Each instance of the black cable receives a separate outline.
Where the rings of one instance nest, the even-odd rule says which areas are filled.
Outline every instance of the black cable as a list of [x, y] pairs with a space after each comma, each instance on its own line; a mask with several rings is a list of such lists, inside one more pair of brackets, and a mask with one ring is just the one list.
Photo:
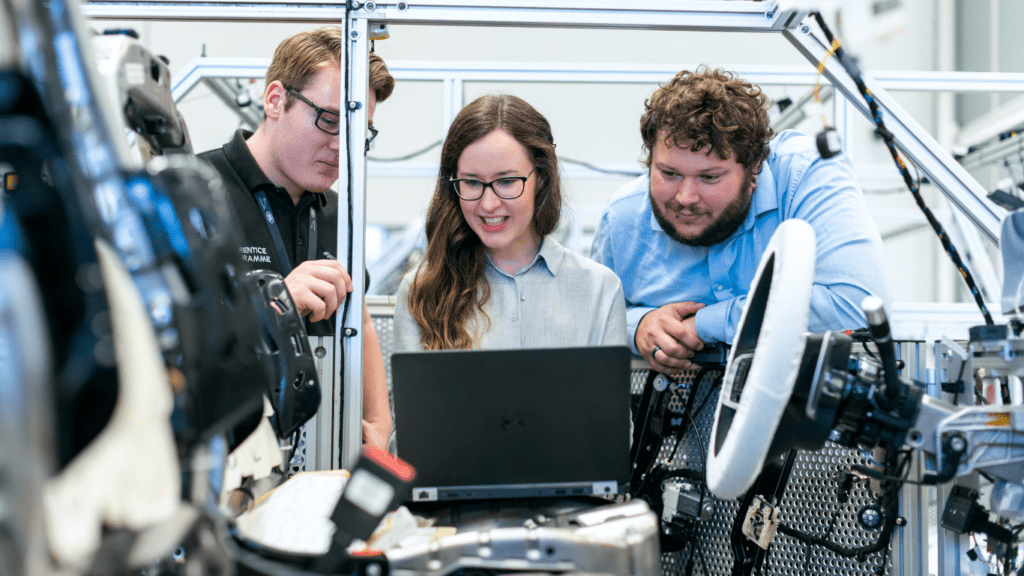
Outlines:
[[[644, 477], [635, 493], [640, 495], [655, 475], [655, 473], [658, 468], [657, 464], [658, 458], [654, 457], [645, 473]], [[704, 370], [703, 366], [694, 379], [695, 383], [691, 388], [691, 393], [687, 395], [683, 410], [685, 413], [692, 406], [692, 402], [698, 381], [697, 379]], [[685, 431], [685, 427], [678, 433], [676, 443], [670, 455], [666, 461], [666, 466], [671, 466], [677, 450], [682, 441]], [[668, 386], [671, 393], [675, 398], [679, 399], [679, 393], [678, 382], [673, 388], [673, 383], [670, 382]], [[664, 448], [665, 442], [665, 437], [663, 434], [660, 439], [660, 443], [654, 454], [660, 454]]]
[[443, 141], [439, 140], [424, 148], [408, 154], [398, 157], [387, 158], [367, 157], [367, 159], [376, 162], [384, 163], [399, 162], [411, 159], [417, 156], [424, 154], [432, 149], [441, 145]]
[[[692, 408], [693, 402], [700, 384], [703, 379], [712, 368], [708, 366], [702, 366], [694, 377], [690, 393], [688, 394], [682, 412], [689, 414]], [[685, 426], [679, 433], [676, 444], [666, 461], [667, 466], [671, 466], [676, 454], [685, 434]], [[678, 383], [672, 393], [678, 397]]]
[[[822, 537], [826, 539], [831, 535], [835, 527], [836, 522], [844, 504], [841, 500], [833, 513], [825, 533]], [[803, 569], [805, 575], [807, 575], [809, 567], [811, 546], [810, 543], [805, 543], [805, 555]], [[840, 490], [844, 490], [841, 484], [837, 486], [837, 500], [839, 500], [838, 493]]]
[[816, 545], [831, 551], [837, 555], [843, 557], [863, 558], [870, 554], [883, 551], [883, 566], [887, 558], [889, 543], [896, 524], [898, 505], [898, 492], [903, 483], [909, 483], [903, 478], [908, 472], [908, 466], [911, 460], [909, 451], [898, 451], [886, 460], [886, 468], [895, 468], [896, 476], [899, 481], [886, 481], [880, 504], [884, 511], [885, 519], [881, 533], [876, 541], [872, 544], [854, 548], [846, 547], [830, 541], [825, 538], [815, 536], [802, 532], [784, 524], [779, 525], [778, 532], [791, 537], [799, 541]]
[[[701, 517], [705, 495], [706, 479], [706, 454], [704, 445], [697, 424], [690, 411], [686, 411], [685, 414], [688, 418], [694, 430], [694, 434], [697, 440], [699, 450], [701, 457], [701, 472], [700, 493], [693, 531], [693, 538], [690, 543], [690, 551], [687, 563], [687, 574], [691, 573], [692, 569], [694, 550], [696, 547], [696, 535], [698, 528], [702, 522]], [[706, 569], [705, 570], [705, 576], [707, 576]]]
[[712, 384], [708, 391], [705, 395], [697, 409], [694, 413], [698, 415], [701, 413], [708, 400], [718, 387], [722, 384], [722, 380], [723, 374], [720, 374], [712, 383]]
[[[355, 273], [352, 269], [354, 256], [353, 245], [354, 209], [353, 211], [354, 197], [353, 164], [351, 151], [352, 111], [347, 104], [352, 101], [350, 81], [349, 77], [351, 69], [349, 36], [351, 24], [351, 4], [346, 1], [344, 19], [344, 36], [342, 40], [342, 47], [344, 55], [344, 66], [342, 72], [344, 79], [344, 101], [340, 104], [346, 111], [345, 116], [346, 120], [345, 125], [346, 143], [344, 148], [346, 153], [346, 159], [347, 223], [347, 243], [346, 268], [353, 277]], [[341, 322], [343, 337], [352, 298], [346, 297], [343, 304], [342, 314], [338, 320]]]
[[[701, 562], [702, 572], [705, 576], [709, 576], [706, 561], [701, 548], [697, 548], [697, 555]], [[693, 546], [693, 544], [690, 545]]]
[[994, 324], [992, 317], [969, 270], [967, 269], [944, 229], [924, 202], [917, 184], [910, 175], [896, 147], [893, 134], [886, 128], [877, 102], [865, 85], [859, 70], [833, 36], [819, 11], [812, 14], [825, 35], [830, 45], [835, 46], [835, 54], [839, 62], [849, 75], [868, 104], [872, 120], [876, 127], [875, 133], [884, 141], [915, 201], [938, 236], [941, 244], [957, 269], [963, 277], [988, 326]]

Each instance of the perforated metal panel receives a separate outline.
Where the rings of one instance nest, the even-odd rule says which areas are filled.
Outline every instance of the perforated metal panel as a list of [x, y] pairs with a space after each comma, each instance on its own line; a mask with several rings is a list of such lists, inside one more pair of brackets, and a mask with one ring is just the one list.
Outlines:
[[[828, 536], [831, 541], [848, 548], [861, 547], [875, 543], [880, 533], [860, 527], [857, 516], [860, 509], [875, 505], [880, 494], [877, 484], [860, 482], [853, 484], [846, 503], [840, 503], [837, 494], [846, 471], [854, 464], [869, 465], [869, 456], [828, 442], [819, 452], [799, 452], [781, 502], [781, 522], [803, 533], [818, 537]], [[694, 418], [700, 434], [700, 440], [690, 430], [683, 434], [682, 444], [676, 449], [674, 439], [667, 440], [656, 461], [673, 469], [703, 470], [717, 400], [719, 372], [710, 372], [697, 383], [692, 382], [698, 371], [692, 370], [674, 377], [671, 386], [675, 396], [669, 403], [669, 410], [681, 414], [689, 394], [696, 394], [693, 404]], [[786, 535], [778, 534], [769, 551], [764, 553], [758, 574], [803, 576], [810, 575], [878, 576], [887, 572], [880, 567], [891, 564], [888, 551], [867, 555], [862, 561], [842, 557], [818, 546], [810, 546]], [[738, 501], [719, 499], [706, 492], [705, 497], [714, 503], [714, 515], [698, 525], [692, 568], [687, 571], [691, 547], [662, 555], [662, 568], [665, 575], [701, 574], [729, 576], [733, 574], [734, 556], [731, 537], [740, 507]], [[630, 387], [634, 394], [640, 394], [647, 377], [647, 370], [633, 370]]]
[[[829, 443], [817, 452], [799, 452], [780, 504], [781, 522], [803, 533], [819, 537], [827, 535], [829, 540], [849, 548], [864, 546], [878, 541], [879, 532], [862, 528], [856, 517], [863, 507], [877, 504], [881, 489], [876, 482], [854, 484], [845, 503], [839, 502], [838, 491], [845, 471], [855, 464], [871, 464], [870, 455]], [[919, 559], [927, 542], [915, 541], [907, 537], [916, 527], [897, 528], [892, 540], [905, 542], [902, 550], [889, 549], [858, 559], [841, 557], [835, 552], [799, 541], [793, 537], [778, 534], [762, 562], [760, 575], [824, 576], [878, 576], [889, 572], [893, 564], [893, 558], [902, 554], [904, 567], [911, 555]], [[740, 504], [734, 500], [721, 500], [709, 494], [715, 506], [715, 515], [698, 526], [691, 574], [731, 575], [733, 564], [731, 534]], [[694, 411], [713, 385], [715, 375], [709, 374], [693, 386], [694, 369], [674, 378], [672, 386], [678, 390], [676, 398], [669, 405], [670, 410], [681, 411], [689, 394], [695, 394]], [[897, 354], [905, 365], [903, 376], [924, 382], [925, 353], [921, 342], [899, 342]], [[670, 468], [701, 469], [700, 446], [689, 431], [671, 463]], [[690, 553], [688, 547], [680, 551], [663, 553], [662, 566], [666, 576], [687, 574], [686, 568]], [[717, 398], [717, 388], [707, 405], [694, 416], [705, 449], [710, 437]], [[633, 394], [641, 394], [647, 370], [634, 370], [631, 381]], [[669, 442], [659, 455], [658, 463], [667, 464], [675, 443]], [[856, 346], [854, 352], [863, 352], [863, 348]], [[896, 538], [902, 530], [904, 538]]]

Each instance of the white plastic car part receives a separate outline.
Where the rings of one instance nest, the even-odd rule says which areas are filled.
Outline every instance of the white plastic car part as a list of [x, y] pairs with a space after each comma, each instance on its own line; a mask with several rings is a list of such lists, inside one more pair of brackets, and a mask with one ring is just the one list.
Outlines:
[[790, 219], [785, 221], [778, 227], [761, 259], [749, 292], [729, 358], [711, 433], [706, 472], [709, 491], [719, 497], [729, 499], [738, 497], [749, 488], [760, 472], [783, 412], [791, 396], [804, 350], [814, 275], [816, 242], [813, 228], [803, 220]]
[[45, 487], [44, 504], [47, 535], [51, 553], [62, 566], [80, 571], [88, 568], [100, 544], [102, 527], [140, 530], [169, 520], [181, 504], [180, 471], [170, 418], [173, 407], [172, 392], [149, 315], [128, 272], [111, 247], [99, 239], [95, 246], [110, 310], [114, 341], [119, 390], [113, 414], [103, 431], [56, 476]]
[[[260, 422], [253, 432], [248, 436], [229, 454], [225, 468], [220, 503], [222, 510], [233, 516], [248, 509], [235, 511], [229, 502], [232, 491], [241, 486], [246, 478], [251, 478], [256, 481], [270, 477], [276, 470], [284, 472], [286, 467], [285, 457], [279, 439], [270, 419], [275, 414], [269, 398], [263, 396], [264, 410]], [[284, 480], [283, 473], [279, 480]], [[275, 486], [281, 481], [274, 481]]]

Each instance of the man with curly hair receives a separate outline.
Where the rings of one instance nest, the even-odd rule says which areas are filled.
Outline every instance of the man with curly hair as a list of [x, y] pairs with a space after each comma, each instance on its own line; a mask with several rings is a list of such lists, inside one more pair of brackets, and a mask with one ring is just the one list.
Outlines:
[[689, 359], [707, 343], [733, 341], [751, 282], [772, 234], [784, 219], [799, 218], [811, 224], [817, 237], [817, 258], [809, 324], [812, 333], [866, 326], [859, 304], [866, 295], [876, 295], [889, 302], [881, 240], [869, 214], [848, 156], [822, 160], [811, 137], [788, 129], [773, 137], [767, 113], [768, 98], [755, 86], [723, 71], [702, 67], [695, 72], [682, 71], [647, 100], [640, 125], [649, 173], [627, 184], [611, 197], [599, 223], [591, 256], [615, 271], [622, 281], [627, 305], [627, 330], [633, 352], [645, 358], [656, 370], [671, 373], [693, 367]]

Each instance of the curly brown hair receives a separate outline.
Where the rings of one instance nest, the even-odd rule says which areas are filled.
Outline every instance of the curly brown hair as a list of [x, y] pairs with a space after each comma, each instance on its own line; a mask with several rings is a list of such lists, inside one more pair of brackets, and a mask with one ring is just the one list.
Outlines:
[[557, 160], [550, 124], [543, 115], [522, 99], [509, 95], [487, 95], [476, 99], [461, 110], [452, 123], [442, 148], [439, 173], [425, 223], [427, 246], [425, 257], [411, 285], [408, 301], [409, 311], [421, 329], [421, 342], [427, 350], [466, 348], [474, 347], [479, 336], [468, 333], [467, 322], [478, 312], [485, 314], [482, 309], [491, 294], [484, 278], [485, 247], [464, 218], [459, 201], [449, 182], [457, 174], [459, 158], [467, 147], [495, 130], [504, 130], [524, 146], [536, 170], [537, 184], [532, 223], [537, 233], [544, 237], [556, 229], [560, 216], [562, 200]]
[[660, 87], [645, 103], [645, 111], [641, 119], [641, 134], [646, 155], [645, 164], [650, 169], [653, 147], [660, 136], [666, 146], [687, 147], [693, 152], [715, 152], [723, 161], [733, 154], [737, 162], [756, 174], [769, 151], [769, 141], [773, 135], [767, 112], [770, 102], [767, 96], [759, 88], [723, 70], [700, 66], [696, 72], [681, 71], [668, 83]]

